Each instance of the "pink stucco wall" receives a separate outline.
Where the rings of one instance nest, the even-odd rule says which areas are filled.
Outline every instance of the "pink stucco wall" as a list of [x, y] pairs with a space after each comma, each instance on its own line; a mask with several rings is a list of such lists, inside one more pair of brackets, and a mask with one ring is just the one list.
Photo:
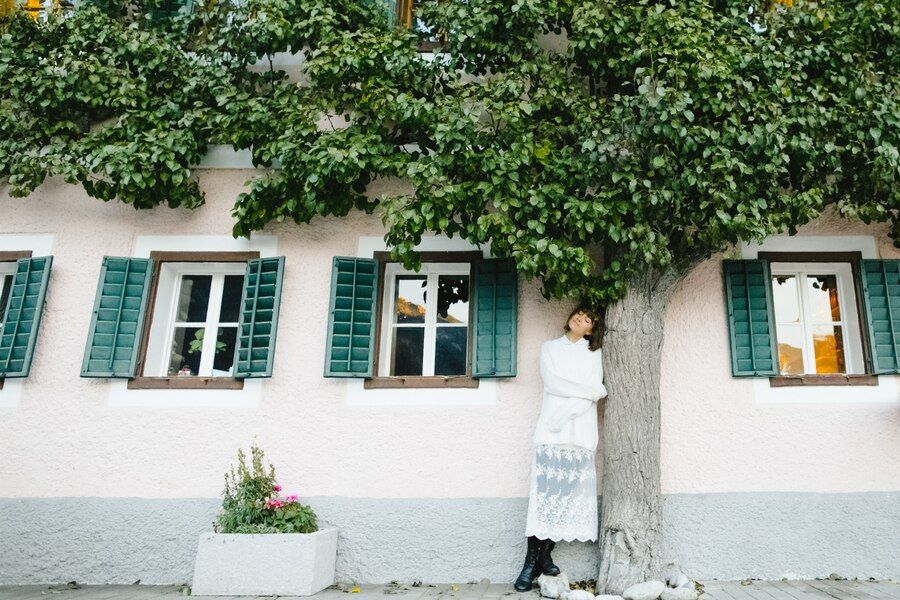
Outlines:
[[[286, 490], [303, 494], [360, 497], [526, 497], [530, 441], [539, 406], [538, 347], [543, 340], [556, 336], [571, 304], [545, 302], [532, 282], [521, 284], [518, 377], [498, 382], [495, 403], [481, 406], [361, 406], [347, 404], [347, 383], [321, 377], [332, 255], [355, 255], [360, 236], [381, 236], [379, 216], [353, 215], [344, 219], [319, 219], [311, 226], [282, 225], [265, 232], [278, 236], [278, 253], [287, 257], [274, 378], [263, 383], [261, 401], [254, 407], [109, 406], [109, 383], [78, 377], [102, 255], [130, 255], [137, 235], [230, 234], [230, 206], [249, 174], [244, 170], [200, 172], [208, 204], [196, 211], [160, 209], [138, 213], [124, 205], [88, 199], [80, 188], [52, 180], [26, 199], [10, 199], [0, 191], [0, 233], [53, 233], [53, 277], [34, 364], [17, 406], [0, 408], [0, 497], [104, 496], [207, 497], [218, 495], [237, 446], [257, 439], [276, 466]], [[757, 403], [751, 382], [730, 378], [718, 262], [708, 261], [691, 274], [677, 294], [668, 313], [663, 369], [663, 491], [668, 493], [762, 490], [856, 491], [900, 489], [900, 403]], [[886, 237], [883, 229], [853, 226], [860, 232]], [[829, 222], [822, 225], [845, 234], [848, 225]]]

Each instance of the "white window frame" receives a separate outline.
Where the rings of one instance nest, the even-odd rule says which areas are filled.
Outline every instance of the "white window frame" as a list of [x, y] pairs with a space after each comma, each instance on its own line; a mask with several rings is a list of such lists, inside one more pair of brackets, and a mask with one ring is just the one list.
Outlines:
[[[384, 271], [384, 291], [382, 296], [381, 333], [379, 353], [378, 377], [393, 377], [390, 373], [392, 359], [393, 331], [394, 327], [422, 327], [422, 324], [394, 324], [394, 305], [397, 275], [426, 276], [426, 317], [424, 325], [423, 360], [422, 376], [434, 376], [434, 368], [436, 333], [437, 327], [471, 327], [472, 302], [473, 294], [470, 293], [469, 306], [469, 315], [465, 324], [437, 324], [437, 300], [438, 280], [439, 276], [455, 276], [464, 275], [469, 277], [471, 292], [472, 288], [471, 262], [423, 262], [418, 272], [406, 269], [399, 263], [386, 263]], [[466, 373], [459, 375], [463, 376], [469, 373], [471, 369], [469, 362], [471, 353], [467, 339]]]
[[[219, 322], [225, 275], [246, 275], [246, 262], [163, 262], [160, 266], [159, 276], [153, 320], [150, 330], [143, 377], [169, 377], [168, 370], [173, 340], [176, 327], [202, 327], [209, 331], [216, 331], [219, 326], [238, 327], [238, 322]], [[178, 302], [183, 276], [212, 276], [206, 320], [202, 322], [188, 322], [176, 321]], [[198, 374], [191, 377], [233, 377], [234, 364], [228, 371], [214, 371], [216, 335], [205, 335]]]
[[[866, 372], [859, 318], [859, 310], [851, 263], [835, 262], [772, 262], [770, 266], [771, 276], [792, 275], [796, 277], [799, 296], [798, 301], [800, 323], [803, 333], [803, 345], [802, 349], [804, 375], [817, 375], [815, 368], [815, 356], [812, 332], [812, 328], [825, 323], [815, 323], [811, 316], [806, 277], [817, 275], [832, 275], [836, 278], [838, 289], [838, 299], [841, 321], [829, 322], [842, 328], [846, 374], [862, 374]], [[776, 312], [776, 338], [777, 340], [777, 310]]]
[[[2, 291], [3, 281], [9, 274], [14, 276], [17, 270], [17, 261], [0, 261], [0, 298], [2, 298]], [[0, 306], [0, 334], [2, 334], [3, 324], [5, 318], [6, 306]]]

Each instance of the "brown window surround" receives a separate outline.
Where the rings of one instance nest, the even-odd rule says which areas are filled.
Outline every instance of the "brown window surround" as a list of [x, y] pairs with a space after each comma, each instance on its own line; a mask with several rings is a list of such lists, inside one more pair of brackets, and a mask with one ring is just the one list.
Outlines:
[[[22, 258], [29, 258], [34, 254], [29, 250], [24, 251], [6, 251], [0, 252], [0, 262], [12, 262]], [[4, 378], [0, 377], [0, 390], [3, 390]], [[5, 307], [2, 307], [4, 313], [0, 313], [0, 318], [5, 318]]]
[[196, 262], [201, 263], [244, 262], [259, 257], [259, 252], [187, 252], [153, 251], [149, 256], [154, 262], [146, 314], [140, 343], [137, 370], [138, 376], [128, 380], [127, 389], [207, 389], [238, 390], [243, 388], [244, 380], [228, 377], [161, 377], [143, 376], [143, 372], [154, 312], [161, 265], [166, 262]]
[[[467, 375], [449, 376], [375, 376], [364, 380], [364, 389], [399, 388], [478, 388], [479, 380], [471, 376], [472, 332], [472, 320], [474, 304], [472, 301], [473, 283], [470, 278], [469, 322], [467, 328]], [[396, 262], [391, 259], [389, 252], [375, 252], [372, 257], [379, 261], [379, 271], [376, 309], [375, 348], [374, 353], [373, 372], [378, 374], [382, 323], [385, 265], [389, 262]], [[472, 251], [451, 252], [420, 252], [419, 256], [422, 262], [459, 262], [472, 263], [483, 259], [482, 252]]]
[[[868, 337], [865, 333], [868, 329], [860, 280], [860, 262], [862, 258], [862, 252], [760, 252], [757, 258], [771, 262], [820, 262], [851, 263], [854, 289], [860, 328], [864, 363], [867, 369], [871, 362], [871, 350]], [[870, 373], [848, 375], [842, 374], [781, 375], [770, 377], [770, 387], [809, 386], [869, 386], [878, 385], [878, 376]]]

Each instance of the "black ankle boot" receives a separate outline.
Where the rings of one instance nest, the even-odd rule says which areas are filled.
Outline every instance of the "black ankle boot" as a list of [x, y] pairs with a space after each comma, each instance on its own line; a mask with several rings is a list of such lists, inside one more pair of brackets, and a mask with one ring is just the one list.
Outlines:
[[542, 545], [542, 540], [530, 535], [527, 539], [527, 550], [524, 565], [514, 585], [515, 591], [522, 592], [530, 591], [533, 587], [533, 582], [540, 573], [539, 563]]
[[560, 569], [552, 562], [551, 552], [555, 546], [555, 542], [549, 539], [542, 541], [540, 556], [540, 569], [542, 573], [551, 576], [556, 576], [560, 574]]

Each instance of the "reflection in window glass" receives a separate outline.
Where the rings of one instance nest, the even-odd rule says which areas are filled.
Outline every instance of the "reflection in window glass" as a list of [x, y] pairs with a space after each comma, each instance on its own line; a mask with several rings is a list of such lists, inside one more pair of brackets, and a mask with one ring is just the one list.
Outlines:
[[467, 323], [469, 311], [469, 276], [445, 276], [438, 277], [437, 323]]
[[467, 327], [438, 327], [436, 332], [434, 375], [466, 375], [466, 363]]
[[776, 320], [779, 323], [794, 323], [799, 321], [800, 317], [800, 308], [796, 276], [792, 275], [776, 275], [772, 277], [773, 301]]
[[225, 275], [224, 280], [223, 294], [221, 304], [219, 321], [222, 323], [237, 323], [239, 319], [239, 312], [243, 288], [244, 276], [240, 275]]
[[227, 376], [232, 374], [232, 369], [234, 362], [237, 332], [237, 327], [219, 327], [213, 364], [213, 376]]
[[3, 323], [5, 316], [7, 306], [9, 301], [9, 297], [12, 285], [13, 275], [4, 275], [0, 281], [0, 331], [2, 331]]
[[777, 333], [779, 368], [781, 373], [787, 375], [800, 375], [804, 373], [803, 350], [803, 327], [799, 324], [777, 324]]
[[424, 327], [394, 327], [393, 352], [391, 370], [391, 375], [401, 376], [423, 375], [424, 337]]
[[397, 276], [396, 280], [395, 307], [395, 323], [425, 323], [425, 312], [427, 279], [423, 276]]
[[176, 327], [174, 333], [168, 371], [168, 376], [195, 376], [199, 373], [202, 351], [204, 333], [205, 329], [200, 327]]
[[184, 323], [201, 323], [206, 322], [212, 277], [208, 275], [186, 275], [182, 277], [176, 314], [176, 321]]
[[813, 344], [815, 356], [816, 373], [821, 374], [846, 373], [842, 326], [817, 326], [813, 328]]
[[815, 323], [840, 321], [841, 317], [837, 289], [837, 277], [833, 275], [808, 275], [806, 279], [808, 296], [810, 305], [810, 316]]

